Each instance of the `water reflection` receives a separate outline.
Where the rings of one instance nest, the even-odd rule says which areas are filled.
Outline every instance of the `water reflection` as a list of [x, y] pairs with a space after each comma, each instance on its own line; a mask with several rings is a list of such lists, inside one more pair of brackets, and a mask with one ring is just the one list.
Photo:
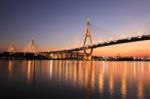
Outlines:
[[[98, 74], [99, 77], [97, 78], [99, 78], [98, 82], [99, 80], [99, 90], [100, 94], [103, 94], [104, 84], [104, 65], [100, 66], [99, 69], [100, 67], [99, 72], [99, 76]], [[102, 63], [104, 64], [104, 62]]]
[[8, 68], [9, 76], [10, 80], [12, 76], [13, 64], [14, 66], [14, 61], [10, 60], [8, 63]]
[[121, 89], [122, 97], [125, 98], [126, 96], [127, 89], [126, 76], [126, 67], [127, 65], [125, 61], [125, 67], [123, 68], [125, 68], [122, 74], [122, 75], [121, 79], [122, 77], [121, 82]]
[[50, 74], [49, 72], [50, 80], [52, 78], [52, 74], [53, 70], [52, 72], [53, 67], [52, 64], [53, 66], [52, 61], [53, 60], [49, 61], [48, 62], [49, 66], [49, 70]]
[[109, 90], [111, 97], [113, 95], [114, 91], [114, 63], [113, 61], [113, 65], [111, 69], [113, 70], [109, 72]]
[[[136, 98], [141, 99], [145, 99], [149, 96], [150, 96], [148, 92], [150, 92], [150, 62], [119, 62], [97, 61], [70, 61], [66, 60], [66, 61], [59, 60], [39, 61], [30, 60], [28, 61], [19, 62], [17, 61], [8, 61], [8, 72], [9, 78], [16, 77], [14, 76], [19, 76], [18, 79], [19, 80], [23, 78], [26, 79], [26, 83], [34, 85], [36, 88], [35, 84], [49, 86], [50, 81], [51, 82], [55, 82], [55, 84], [58, 84], [64, 86], [72, 86], [72, 88], [76, 88], [82, 90], [84, 94], [85, 98], [91, 98], [94, 93], [100, 97], [103, 96], [105, 97], [106, 93], [109, 94], [109, 98], [113, 98], [118, 97], [124, 99]], [[2, 71], [2, 63], [4, 62], [1, 62], [0, 66]], [[3, 69], [4, 72], [6, 70], [4, 69]]]
[[35, 74], [34, 76], [35, 70], [35, 61], [34, 60], [30, 61], [31, 60], [27, 61], [27, 83], [30, 84], [34, 79], [34, 78]]

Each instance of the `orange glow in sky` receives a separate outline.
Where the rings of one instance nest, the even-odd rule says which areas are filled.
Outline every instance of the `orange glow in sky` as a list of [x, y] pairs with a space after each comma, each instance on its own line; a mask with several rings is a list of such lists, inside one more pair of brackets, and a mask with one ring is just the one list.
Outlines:
[[150, 56], [150, 41], [143, 41], [139, 42], [130, 43], [115, 45], [111, 46], [103, 47], [95, 49], [93, 55], [100, 56], [116, 56], [120, 54], [122, 56]]

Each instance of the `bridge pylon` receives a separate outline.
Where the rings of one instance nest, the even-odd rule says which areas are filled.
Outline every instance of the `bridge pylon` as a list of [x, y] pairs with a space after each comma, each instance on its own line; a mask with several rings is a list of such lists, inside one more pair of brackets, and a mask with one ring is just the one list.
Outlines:
[[31, 42], [30, 42], [28, 46], [27, 44], [27, 47], [25, 49], [26, 52], [35, 53], [37, 52], [36, 45], [34, 41], [34, 38], [32, 38]]
[[92, 34], [90, 28], [90, 21], [88, 17], [86, 26], [85, 37], [83, 46], [84, 54], [84, 60], [91, 60], [93, 49], [92, 47], [91, 47], [93, 43], [92, 42]]
[[10, 48], [9, 47], [8, 52], [10, 52], [14, 53], [16, 49], [14, 43], [14, 41], [12, 41]]

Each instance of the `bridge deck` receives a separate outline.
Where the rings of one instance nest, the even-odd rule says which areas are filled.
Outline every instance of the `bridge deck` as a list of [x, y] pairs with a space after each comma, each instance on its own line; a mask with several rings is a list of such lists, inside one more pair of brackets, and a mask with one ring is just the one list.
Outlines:
[[[141, 35], [143, 36], [138, 36], [134, 37], [121, 39], [109, 41], [96, 44], [91, 45], [93, 46], [89, 46], [86, 48], [95, 48], [107, 46], [113, 45], [126, 43], [135, 42], [139, 41], [150, 40], [150, 35]], [[65, 53], [69, 52], [67, 53], [74, 51], [79, 51], [85, 49], [82, 47], [78, 47], [80, 48], [67, 49], [54, 51], [46, 52], [44, 53], [64, 53], [65, 51]]]

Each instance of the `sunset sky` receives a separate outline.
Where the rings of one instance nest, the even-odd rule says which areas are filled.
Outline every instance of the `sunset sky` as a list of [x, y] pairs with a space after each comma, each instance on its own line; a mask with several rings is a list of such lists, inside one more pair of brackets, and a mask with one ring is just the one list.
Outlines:
[[[34, 36], [36, 44], [39, 50], [48, 50], [69, 48], [73, 47], [82, 46], [85, 34], [86, 20], [90, 17], [91, 26], [93, 41], [96, 43], [109, 40], [129, 37], [130, 36], [134, 36], [137, 34], [141, 35], [142, 34], [150, 34], [150, 0], [0, 0], [0, 50], [8, 50], [9, 46], [10, 46], [12, 41], [14, 41], [15, 45], [18, 50], [22, 50], [26, 47]], [[100, 48], [98, 48], [94, 51], [94, 55], [111, 56], [115, 56], [119, 54], [123, 55], [144, 56], [150, 56], [150, 41], [143, 41], [141, 42], [126, 44], [117, 45]]]

